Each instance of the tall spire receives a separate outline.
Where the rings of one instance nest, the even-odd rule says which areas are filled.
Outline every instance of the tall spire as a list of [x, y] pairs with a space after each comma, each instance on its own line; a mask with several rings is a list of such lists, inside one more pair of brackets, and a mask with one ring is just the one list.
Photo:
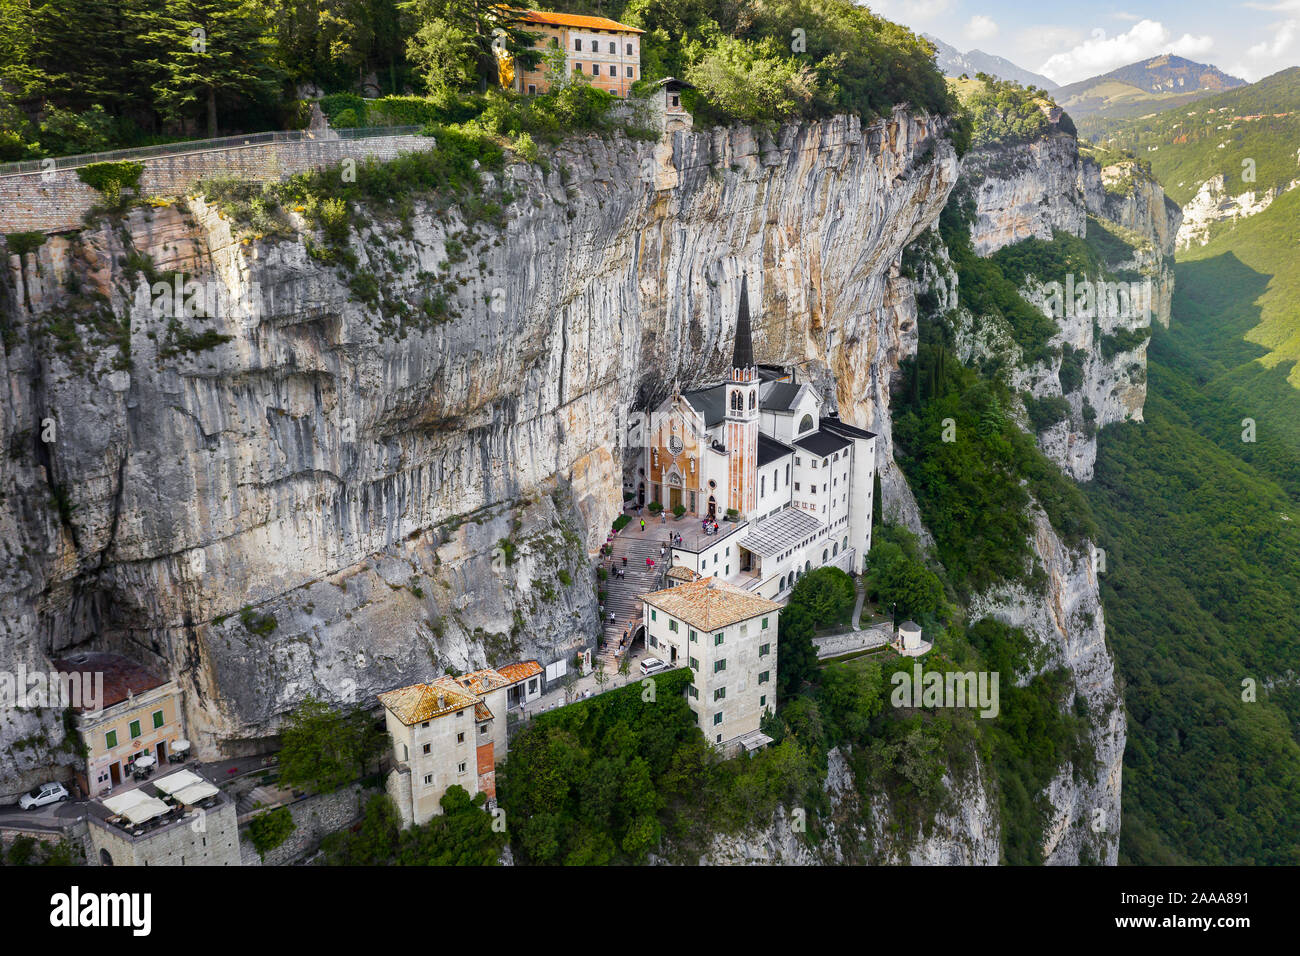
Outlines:
[[742, 273], [742, 281], [733, 357], [733, 368], [746, 369], [754, 366], [754, 362], [747, 285], [747, 275]]

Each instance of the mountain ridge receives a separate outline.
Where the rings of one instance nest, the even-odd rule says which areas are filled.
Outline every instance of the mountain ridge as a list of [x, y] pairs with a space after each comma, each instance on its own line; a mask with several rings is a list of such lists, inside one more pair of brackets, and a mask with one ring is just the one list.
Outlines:
[[932, 42], [937, 50], [936, 64], [945, 75], [958, 76], [965, 74], [973, 76], [979, 73], [985, 73], [1026, 86], [1035, 86], [1052, 93], [1059, 87], [1050, 78], [1027, 69], [1005, 58], [976, 49], [964, 53], [955, 47], [930, 34], [923, 34], [924, 38]]

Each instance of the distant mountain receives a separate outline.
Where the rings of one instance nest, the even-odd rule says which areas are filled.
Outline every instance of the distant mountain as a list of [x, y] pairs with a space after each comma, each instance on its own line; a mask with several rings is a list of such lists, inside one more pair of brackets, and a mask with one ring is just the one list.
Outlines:
[[1246, 85], [1245, 81], [1229, 75], [1213, 66], [1166, 54], [1128, 65], [1104, 74], [1058, 88], [1055, 93], [1058, 103], [1070, 112], [1083, 133], [1089, 131], [1089, 117], [1096, 117], [1102, 121], [1126, 118], [1184, 104], [1203, 97]]
[[926, 34], [926, 38], [934, 44], [938, 52], [936, 62], [941, 71], [947, 76], [959, 76], [965, 74], [973, 78], [977, 73], [984, 73], [1025, 86], [1036, 86], [1048, 92], [1054, 91], [1059, 87], [1048, 78], [1025, 69], [1002, 57], [975, 50], [964, 53], [934, 36]]
[[[1136, 118], [1111, 122], [1092, 139], [1106, 149], [1127, 151], [1149, 162], [1169, 196], [1186, 206], [1208, 180], [1223, 176], [1223, 192], [1234, 196], [1250, 189], [1260, 197], [1267, 191], [1287, 190], [1300, 180], [1300, 67], [1291, 67], [1251, 84], [1201, 98], [1192, 106], [1166, 109]], [[1243, 179], [1243, 159], [1250, 159], [1251, 180]]]

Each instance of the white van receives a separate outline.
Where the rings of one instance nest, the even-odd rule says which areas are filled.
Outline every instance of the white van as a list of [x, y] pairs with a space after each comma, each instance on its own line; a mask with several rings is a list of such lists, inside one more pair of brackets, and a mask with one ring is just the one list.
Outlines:
[[654, 657], [650, 657], [642, 661], [639, 666], [644, 677], [668, 669], [668, 665], [660, 659]]

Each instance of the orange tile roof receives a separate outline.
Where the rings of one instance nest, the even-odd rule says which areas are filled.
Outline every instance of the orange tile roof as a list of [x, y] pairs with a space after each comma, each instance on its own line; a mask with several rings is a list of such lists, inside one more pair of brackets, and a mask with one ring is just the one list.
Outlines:
[[[426, 684], [416, 684], [377, 695], [380, 702], [404, 723], [408, 726], [463, 709], [478, 702], [478, 698], [464, 690], [453, 678], [444, 676]], [[437, 706], [440, 695], [443, 700], [443, 706]]]
[[536, 660], [529, 660], [502, 666], [496, 670], [511, 683], [516, 683], [530, 677], [539, 675], [544, 671]]
[[642, 595], [641, 599], [647, 604], [662, 610], [669, 614], [702, 631], [713, 631], [763, 614], [781, 610], [781, 605], [711, 577]]
[[645, 31], [603, 17], [530, 10], [514, 11], [520, 15], [521, 20], [542, 25], [572, 27], [640, 34]]
[[474, 694], [481, 695], [508, 685], [512, 682], [495, 669], [487, 668], [468, 673], [455, 678], [460, 685]]
[[[480, 697], [491, 691], [506, 687], [542, 673], [542, 668], [535, 659], [506, 665], [498, 669], [486, 668], [456, 677], [442, 676], [427, 684], [416, 684], [377, 695], [380, 702], [408, 726], [474, 705], [477, 720], [491, 719], [494, 715]], [[440, 709], [436, 703], [440, 694], [444, 699], [444, 706]]]
[[668, 577], [676, 580], [693, 581], [697, 576], [696, 572], [682, 565], [675, 565], [666, 572]]

